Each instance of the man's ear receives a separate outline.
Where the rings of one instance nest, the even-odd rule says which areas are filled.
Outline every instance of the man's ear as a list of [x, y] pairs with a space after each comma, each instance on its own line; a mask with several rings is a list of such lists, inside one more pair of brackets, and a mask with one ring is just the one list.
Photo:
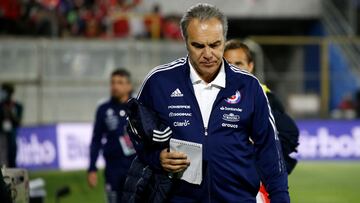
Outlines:
[[254, 64], [255, 63], [251, 62], [249, 64], [249, 72], [252, 74], [254, 74]]

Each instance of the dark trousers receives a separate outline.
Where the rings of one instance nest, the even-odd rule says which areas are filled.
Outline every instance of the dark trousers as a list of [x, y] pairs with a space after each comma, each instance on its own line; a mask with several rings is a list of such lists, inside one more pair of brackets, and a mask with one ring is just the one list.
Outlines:
[[16, 161], [17, 149], [16, 138], [15, 134], [11, 133], [1, 133], [0, 131], [0, 147], [2, 148], [0, 153], [6, 156], [1, 156], [0, 160], [1, 164], [0, 162], [1, 165], [5, 164], [7, 167], [11, 168], [15, 168], [16, 166]]
[[8, 135], [7, 138], [7, 151], [8, 167], [11, 168], [16, 168], [16, 161], [17, 151], [16, 136], [14, 135]]
[[126, 179], [127, 173], [129, 169], [131, 162], [134, 157], [135, 156], [130, 156], [132, 157], [115, 158], [111, 159], [107, 158], [105, 158], [106, 165], [105, 170], [105, 187], [108, 203], [120, 203], [121, 201], [121, 196], [123, 191], [123, 187]]

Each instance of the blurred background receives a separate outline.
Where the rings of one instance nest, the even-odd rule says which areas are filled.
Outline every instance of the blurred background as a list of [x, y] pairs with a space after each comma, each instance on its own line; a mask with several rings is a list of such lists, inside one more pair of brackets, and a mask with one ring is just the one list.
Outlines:
[[[17, 134], [17, 167], [29, 169], [30, 178], [41, 178], [45, 180], [45, 202], [54, 202], [58, 190], [65, 186], [70, 187], [70, 193], [60, 202], [104, 202], [103, 184], [92, 190], [87, 187], [85, 175], [88, 164], [89, 146], [95, 110], [100, 100], [107, 98], [110, 74], [116, 67], [125, 67], [132, 75], [132, 80], [136, 91], [146, 74], [156, 66], [187, 55], [178, 22], [185, 10], [199, 1], [139, 0], [0, 0], [0, 83], [12, 83], [15, 87], [15, 99], [23, 105], [22, 125]], [[298, 165], [289, 177], [289, 184], [292, 203], [333, 203], [360, 202], [356, 184], [360, 181], [360, 39], [360, 0], [210, 0], [205, 2], [218, 6], [228, 17], [229, 23], [228, 39], [242, 39], [248, 44], [255, 57], [256, 76], [278, 96], [291, 116], [296, 120], [300, 130], [300, 145], [295, 155], [299, 160]], [[103, 161], [99, 159], [99, 165], [103, 166]]]

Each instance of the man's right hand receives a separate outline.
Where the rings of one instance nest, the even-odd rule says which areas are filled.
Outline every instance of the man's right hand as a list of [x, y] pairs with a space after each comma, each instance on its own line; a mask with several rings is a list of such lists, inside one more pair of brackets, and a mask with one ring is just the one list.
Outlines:
[[92, 188], [96, 187], [97, 183], [97, 172], [95, 171], [90, 171], [89, 173], [88, 171], [87, 182], [88, 180], [88, 185]]
[[161, 151], [160, 156], [160, 161], [161, 165], [165, 171], [175, 173], [180, 172], [184, 170], [190, 165], [190, 161], [187, 159], [187, 155], [181, 152], [168, 152], [168, 149], [165, 149]]

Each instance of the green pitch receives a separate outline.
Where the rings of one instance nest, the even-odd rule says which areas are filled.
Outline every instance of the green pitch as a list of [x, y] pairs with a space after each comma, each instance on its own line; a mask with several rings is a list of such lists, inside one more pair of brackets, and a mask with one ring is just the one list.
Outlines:
[[355, 203], [360, 202], [359, 188], [360, 176], [360, 162], [300, 162], [293, 172], [289, 177], [289, 189], [291, 197], [293, 203]]
[[[360, 181], [360, 162], [300, 162], [294, 172], [289, 176], [289, 187], [292, 203], [355, 203], [360, 202], [360, 194], [358, 185]], [[104, 202], [104, 192], [103, 176], [102, 172], [99, 172], [99, 184], [97, 188], [93, 189], [88, 188], [86, 181], [86, 171], [67, 172], [50, 171], [46, 172], [34, 172], [30, 173], [31, 178], [41, 177], [45, 179], [46, 183], [46, 189], [48, 194], [46, 198], [46, 203], [55, 203], [55, 190], [62, 186], [69, 185], [72, 193], [67, 197], [61, 199], [60, 203], [75, 203], [79, 202], [94, 203], [99, 203]]]

